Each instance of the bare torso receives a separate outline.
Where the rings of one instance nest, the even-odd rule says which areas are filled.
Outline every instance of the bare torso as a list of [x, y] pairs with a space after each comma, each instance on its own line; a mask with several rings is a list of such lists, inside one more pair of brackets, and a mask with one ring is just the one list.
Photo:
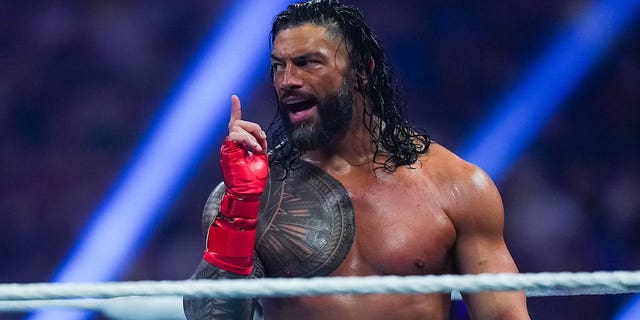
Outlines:
[[[277, 166], [271, 167], [270, 176], [261, 199], [252, 277], [302, 277], [436, 274], [518, 272], [502, 237], [503, 209], [497, 189], [483, 171], [459, 158], [439, 145], [433, 143], [427, 152], [411, 168], [403, 167], [390, 175], [379, 170], [374, 175], [367, 165], [338, 167], [324, 166], [322, 162], [299, 161], [286, 177]], [[450, 302], [449, 294], [413, 295], [381, 295], [345, 295], [260, 299], [265, 319], [448, 319]], [[466, 307], [473, 319], [529, 319], [524, 294], [520, 292], [489, 292], [464, 295]], [[185, 312], [190, 319], [252, 319], [254, 299], [185, 299]], [[202, 260], [194, 274], [193, 279], [244, 278]], [[220, 184], [212, 193], [205, 207], [203, 218], [203, 232], [218, 213], [224, 185]]]
[[[384, 135], [382, 131], [395, 135], [415, 137], [406, 126], [386, 127], [387, 121], [378, 121], [379, 112], [367, 107], [371, 77], [363, 69], [379, 70], [378, 61], [371, 55], [368, 63], [352, 66], [347, 44], [326, 27], [309, 22], [301, 25], [294, 24], [279, 31], [274, 39], [271, 53], [272, 81], [279, 102], [281, 117], [292, 125], [289, 145], [304, 152], [302, 160], [296, 161], [288, 174], [277, 163], [277, 149], [271, 149], [276, 155], [270, 166], [268, 181], [250, 179], [261, 194], [251, 277], [301, 277], [438, 274], [451, 273], [518, 272], [503, 239], [503, 207], [498, 191], [486, 173], [436, 144], [432, 144], [411, 167], [401, 166], [391, 174], [375, 169], [376, 164], [362, 164], [377, 154], [376, 145]], [[429, 295], [348, 295], [270, 299], [260, 299], [266, 319], [448, 319], [450, 299], [448, 294]], [[465, 303], [472, 317], [479, 319], [528, 319], [523, 293], [475, 293], [465, 295]], [[199, 299], [186, 297], [185, 312], [190, 319], [251, 319], [256, 300], [252, 299]], [[255, 154], [268, 150], [266, 136], [258, 124], [242, 120], [239, 99], [233, 96], [228, 139]], [[230, 271], [227, 265], [210, 264], [203, 259], [194, 273], [194, 279], [244, 278]], [[218, 213], [225, 186], [219, 185], [206, 203], [202, 222], [205, 234]], [[341, 114], [331, 126], [325, 125], [334, 114]], [[234, 235], [244, 230], [232, 228]], [[350, 106], [352, 116], [344, 114]], [[242, 168], [242, 174], [254, 169]], [[225, 253], [224, 258], [236, 258]], [[250, 249], [243, 243], [242, 250]]]
[[[443, 194], [443, 187], [437, 175], [441, 175], [443, 170], [436, 171], [440, 157], [449, 152], [434, 144], [431, 151], [412, 168], [402, 167], [391, 175], [380, 170], [373, 174], [370, 165], [354, 167], [346, 172], [329, 172], [347, 191], [352, 205], [355, 222], [355, 236], [346, 256], [329, 275], [334, 276], [403, 275], [443, 274], [452, 272], [452, 251], [456, 237], [455, 227], [445, 211], [447, 198]], [[448, 319], [450, 299], [448, 293], [427, 295], [345, 295], [272, 299], [261, 299], [266, 319], [438, 319]]]

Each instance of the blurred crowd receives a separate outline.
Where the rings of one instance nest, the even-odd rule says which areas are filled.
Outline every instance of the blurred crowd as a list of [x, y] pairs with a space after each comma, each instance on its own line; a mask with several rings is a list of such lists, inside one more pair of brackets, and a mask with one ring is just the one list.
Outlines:
[[[228, 5], [227, 1], [29, 1], [0, 1], [0, 282], [39, 282], [49, 280], [128, 162], [158, 110]], [[640, 151], [640, 42], [640, 22], [636, 22], [611, 45], [608, 52], [568, 98], [503, 180], [497, 182], [505, 203], [505, 238], [522, 272], [621, 270], [640, 269]], [[383, 41], [409, 107], [410, 119], [442, 145], [456, 151], [497, 101], [522, 78], [530, 65], [562, 27], [591, 3], [587, 0], [458, 2], [405, 0], [391, 1], [343, 1], [360, 7]], [[210, 151], [162, 221], [156, 221], [156, 230], [121, 280], [188, 279], [201, 255], [203, 241], [199, 217], [209, 192], [220, 181], [216, 147]], [[630, 297], [593, 296], [568, 298], [535, 298], [528, 300], [533, 319], [609, 319]], [[274, 103], [266, 69], [262, 81], [251, 96], [243, 98], [246, 118], [267, 126], [274, 113]], [[464, 320], [464, 311], [456, 311], [457, 317]]]

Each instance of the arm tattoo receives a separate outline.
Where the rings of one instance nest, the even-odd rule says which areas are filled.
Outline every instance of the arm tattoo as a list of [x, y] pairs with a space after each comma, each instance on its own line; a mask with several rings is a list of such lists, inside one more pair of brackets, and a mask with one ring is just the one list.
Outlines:
[[[237, 299], [205, 298], [197, 298], [185, 297], [183, 301], [183, 307], [187, 319], [192, 319], [201, 320], [210, 319], [229, 320], [234, 319], [251, 320], [257, 303], [255, 298]], [[191, 279], [240, 279], [247, 278], [247, 276], [236, 274], [217, 267], [202, 260]], [[218, 212], [220, 201], [224, 192], [224, 186], [221, 182], [214, 190], [207, 201], [203, 214], [203, 231], [206, 237], [206, 231]], [[254, 257], [254, 266], [253, 271], [249, 278], [257, 278], [264, 277], [264, 271], [261, 263], [256, 254]]]

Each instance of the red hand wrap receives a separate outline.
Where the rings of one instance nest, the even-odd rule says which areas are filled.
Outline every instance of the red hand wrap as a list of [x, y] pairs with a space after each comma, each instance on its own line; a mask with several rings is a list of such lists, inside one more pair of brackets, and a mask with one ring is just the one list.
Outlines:
[[264, 190], [266, 184], [268, 173], [268, 163], [266, 154], [262, 153], [261, 154], [251, 153], [239, 146], [233, 141], [226, 139], [223, 144], [221, 150], [221, 160], [220, 160], [222, 172], [227, 192], [236, 196], [240, 199], [254, 200], [258, 200], [260, 195]]
[[220, 206], [220, 212], [227, 217], [238, 217], [249, 218], [256, 219], [259, 208], [260, 204], [259, 200], [251, 201], [238, 200], [235, 196], [226, 192], [225, 193]]
[[226, 189], [220, 207], [220, 212], [209, 228], [204, 256], [205, 261], [229, 271], [241, 274], [250, 274], [253, 266], [253, 255], [256, 233], [255, 229], [260, 205], [259, 200], [266, 184], [268, 173], [268, 163], [266, 154], [253, 154], [240, 147], [234, 142], [227, 139], [223, 144], [221, 151], [221, 166]]
[[232, 225], [229, 223], [219, 223], [221, 218], [217, 217], [215, 222], [210, 225], [207, 240], [207, 247], [204, 253], [204, 260], [214, 265], [231, 272], [247, 275], [251, 273], [253, 264], [253, 253], [256, 234], [256, 229], [240, 231], [234, 228], [228, 229], [223, 225]]

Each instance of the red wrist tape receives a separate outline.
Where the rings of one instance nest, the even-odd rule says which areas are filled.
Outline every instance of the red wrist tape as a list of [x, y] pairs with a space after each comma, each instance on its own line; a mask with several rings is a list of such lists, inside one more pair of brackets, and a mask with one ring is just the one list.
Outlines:
[[260, 205], [259, 197], [255, 197], [246, 199], [239, 199], [235, 196], [231, 194], [225, 192], [221, 204], [220, 208], [220, 212], [227, 217], [232, 217], [249, 218], [253, 219], [257, 218]]
[[220, 226], [215, 222], [210, 225], [207, 238], [207, 246], [204, 253], [204, 258], [207, 262], [229, 271], [241, 274], [250, 274], [252, 270], [254, 245], [256, 236], [256, 230], [254, 229], [241, 231], [236, 229], [228, 229]]

